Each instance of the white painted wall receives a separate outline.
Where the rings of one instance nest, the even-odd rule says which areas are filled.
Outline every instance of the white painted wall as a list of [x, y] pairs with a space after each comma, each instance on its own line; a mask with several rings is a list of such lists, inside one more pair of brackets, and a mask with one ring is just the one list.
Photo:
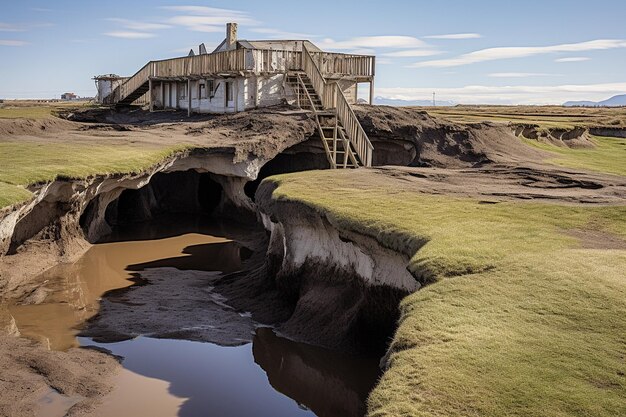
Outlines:
[[112, 91], [129, 78], [127, 77], [121, 77], [117, 79], [103, 79], [97, 80], [97, 98], [96, 96], [98, 102], [102, 103], [104, 98], [111, 94]]
[[[295, 101], [295, 94], [289, 86], [283, 87], [284, 75], [242, 77], [233, 79], [214, 79], [214, 92], [207, 91], [207, 97], [199, 99], [199, 83], [209, 84], [204, 80], [195, 80], [191, 82], [191, 107], [193, 112], [204, 113], [224, 113], [248, 110], [253, 108], [270, 106], [279, 104], [285, 99]], [[188, 97], [181, 97], [179, 93], [181, 87], [187, 84], [186, 82], [164, 82], [164, 101], [161, 91], [161, 84], [158, 80], [153, 85], [153, 98], [156, 108], [171, 108], [188, 109]], [[225, 100], [225, 82], [233, 82], [233, 96], [237, 98], [227, 104]]]

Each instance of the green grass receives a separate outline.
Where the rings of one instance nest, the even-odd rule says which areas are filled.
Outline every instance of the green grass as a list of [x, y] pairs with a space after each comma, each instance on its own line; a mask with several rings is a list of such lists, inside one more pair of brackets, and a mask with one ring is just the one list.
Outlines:
[[321, 172], [283, 175], [269, 179], [280, 183], [272, 198], [301, 201], [315, 207], [344, 228], [373, 236], [388, 247], [398, 248], [422, 241], [428, 241], [412, 258], [409, 269], [433, 283], [402, 300], [400, 324], [392, 345], [391, 365], [369, 398], [369, 416], [616, 416], [626, 414], [626, 250], [583, 249], [580, 241], [565, 232], [570, 229], [591, 229], [613, 234], [626, 240], [626, 207], [595, 207], [517, 202], [504, 202], [492, 205], [479, 204], [476, 200], [422, 194], [417, 190], [407, 190], [406, 183], [361, 171], [351, 172]]
[[498, 123], [507, 123], [527, 125], [535, 125], [542, 129], [571, 129], [575, 127], [595, 127], [599, 126], [620, 127], [626, 127], [626, 108], [571, 108], [556, 106], [486, 106], [479, 106], [428, 107], [426, 111], [430, 114], [452, 122], [461, 123], [471, 123], [487, 121]]
[[0, 119], [13, 119], [17, 118], [38, 119], [43, 119], [53, 117], [58, 111], [76, 108], [82, 108], [92, 106], [92, 104], [88, 102], [65, 102], [43, 103], [39, 103], [24, 101], [14, 101], [16, 102], [7, 101], [4, 105], [0, 105]]
[[32, 194], [27, 190], [21, 187], [11, 184], [0, 182], [0, 208], [25, 201], [29, 199]]
[[601, 137], [593, 137], [592, 141], [596, 144], [596, 148], [573, 148], [561, 147], [550, 144], [539, 142], [535, 140], [523, 139], [526, 144], [554, 153], [556, 157], [547, 159], [546, 161], [557, 165], [572, 168], [579, 168], [622, 175], [626, 175], [626, 139], [621, 138]]
[[0, 207], [26, 199], [28, 192], [15, 186], [20, 185], [26, 185], [53, 180], [60, 177], [71, 178], [83, 178], [96, 174], [107, 174], [139, 172], [161, 161], [170, 155], [185, 148], [184, 146], [170, 147], [166, 149], [153, 145], [138, 144], [118, 145], [93, 144], [60, 142], [50, 143], [8, 141], [0, 143], [0, 185]]
[[6, 118], [11, 119], [18, 118], [41, 119], [52, 117], [52, 112], [53, 108], [49, 106], [35, 106], [25, 107], [19, 106], [21, 107], [10, 107], [0, 108], [0, 118]]

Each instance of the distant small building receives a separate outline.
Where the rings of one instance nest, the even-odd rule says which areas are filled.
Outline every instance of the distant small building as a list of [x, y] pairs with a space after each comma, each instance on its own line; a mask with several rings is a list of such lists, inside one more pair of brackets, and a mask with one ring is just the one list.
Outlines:
[[68, 92], [61, 94], [61, 100], [75, 100], [79, 98], [75, 93]]

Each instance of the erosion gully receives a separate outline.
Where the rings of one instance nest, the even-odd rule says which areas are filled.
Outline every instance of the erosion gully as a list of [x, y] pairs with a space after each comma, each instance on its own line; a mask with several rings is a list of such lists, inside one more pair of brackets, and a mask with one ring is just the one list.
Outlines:
[[[224, 274], [239, 271], [250, 252], [236, 237], [246, 233], [242, 226], [195, 215], [182, 218], [162, 218], [128, 226], [118, 226], [111, 235], [93, 247], [76, 263], [54, 267], [39, 277], [40, 287], [30, 298], [7, 306], [22, 336], [40, 341], [53, 350], [66, 350], [73, 347], [100, 349], [118, 357], [123, 369], [114, 376], [114, 389], [103, 401], [95, 415], [103, 417], [117, 417], [121, 415], [141, 415], [157, 417], [228, 416], [362, 416], [365, 412], [365, 399], [379, 376], [378, 357], [334, 351], [293, 341], [280, 336], [272, 328], [254, 324], [248, 312], [231, 308], [226, 298], [215, 292], [211, 282]], [[39, 416], [63, 416], [78, 399], [61, 395], [53, 390], [40, 401]]]

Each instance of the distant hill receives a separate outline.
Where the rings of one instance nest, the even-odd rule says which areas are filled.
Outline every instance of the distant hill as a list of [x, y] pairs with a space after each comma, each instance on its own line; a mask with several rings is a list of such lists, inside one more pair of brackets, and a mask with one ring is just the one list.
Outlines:
[[[432, 100], [412, 100], [392, 99], [378, 96], [374, 98], [374, 104], [379, 105], [384, 105], [400, 107], [405, 106], [433, 106]], [[453, 106], [457, 103], [450, 101], [436, 101], [436, 106]]]
[[626, 93], [621, 95], [617, 95], [605, 100], [597, 102], [589, 101], [569, 101], [563, 104], [563, 106], [570, 107], [578, 106], [581, 107], [609, 107], [626, 106]]

